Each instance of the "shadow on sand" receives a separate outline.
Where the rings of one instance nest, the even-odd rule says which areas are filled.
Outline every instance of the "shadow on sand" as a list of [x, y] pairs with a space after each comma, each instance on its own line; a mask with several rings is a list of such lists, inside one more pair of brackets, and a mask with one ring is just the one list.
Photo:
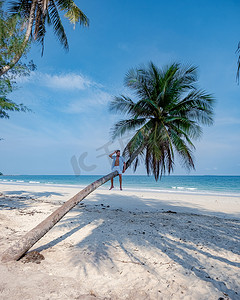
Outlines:
[[4, 191], [4, 193], [0, 193], [0, 209], [10, 209], [8, 210], [15, 209], [22, 209], [30, 207], [32, 207], [35, 205], [34, 200], [44, 197], [46, 198], [50, 198], [53, 196], [62, 196], [65, 194], [53, 192], [36, 192], [21, 190], [18, 191]]
[[52, 196], [63, 196], [63, 194], [62, 193], [50, 192], [36, 192], [30, 191], [21, 190], [17, 191], [5, 191], [4, 194], [7, 195], [12, 196], [10, 195], [18, 196], [18, 195], [23, 197], [30, 198], [39, 198], [44, 197], [48, 198]]
[[[96, 268], [100, 269], [102, 263], [107, 260], [114, 266], [114, 260], [111, 253], [114, 245], [118, 244], [122, 250], [131, 261], [139, 264], [153, 274], [156, 272], [154, 267], [149, 264], [147, 260], [140, 256], [133, 248], [142, 247], [150, 247], [162, 252], [165, 254], [175, 263], [182, 266], [188, 273], [194, 273], [196, 277], [204, 281], [209, 282], [220, 292], [228, 295], [233, 299], [239, 299], [240, 295], [235, 291], [227, 287], [224, 281], [217, 277], [213, 278], [209, 270], [219, 263], [224, 264], [224, 268], [240, 268], [240, 263], [234, 260], [231, 260], [231, 256], [225, 254], [231, 252], [235, 255], [239, 255], [240, 243], [240, 219], [227, 218], [227, 214], [222, 214], [223, 218], [212, 216], [201, 216], [205, 211], [197, 207], [191, 209], [179, 207], [172, 203], [159, 200], [156, 204], [156, 200], [144, 199], [144, 204], [140, 197], [132, 196], [126, 196], [118, 195], [116, 203], [113, 199], [112, 195], [104, 195], [96, 193], [94, 196], [95, 201], [86, 201], [87, 205], [78, 207], [79, 214], [74, 217], [65, 217], [57, 226], [62, 227], [72, 225], [70, 231], [50, 242], [34, 250], [40, 251], [50, 248], [67, 239], [82, 229], [90, 224], [94, 224], [97, 220], [101, 220], [92, 232], [73, 247], [80, 249], [88, 249], [92, 254], [92, 261], [90, 261]], [[87, 274], [87, 269], [79, 256], [75, 256], [73, 251], [71, 263], [77, 267], [81, 264]], [[129, 243], [135, 246], [129, 248]], [[135, 210], [129, 208], [135, 206]]]

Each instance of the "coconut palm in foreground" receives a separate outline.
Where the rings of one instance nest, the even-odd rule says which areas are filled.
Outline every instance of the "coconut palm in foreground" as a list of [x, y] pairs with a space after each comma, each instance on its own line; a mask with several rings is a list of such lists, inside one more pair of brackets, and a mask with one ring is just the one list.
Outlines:
[[11, 1], [10, 12], [13, 14], [19, 14], [25, 21], [26, 25], [26, 29], [25, 36], [22, 42], [22, 46], [8, 64], [4, 66], [0, 66], [0, 76], [4, 74], [13, 66], [17, 63], [23, 54], [26, 47], [31, 38], [42, 44], [42, 50], [44, 46], [44, 39], [46, 32], [46, 25], [52, 25], [55, 33], [60, 42], [66, 50], [68, 47], [68, 43], [66, 34], [59, 13], [60, 12], [64, 13], [64, 15], [74, 26], [78, 23], [84, 26], [88, 26], [89, 21], [85, 14], [80, 10], [73, 0], [17, 0]]
[[[148, 174], [153, 173], [156, 179], [161, 175], [166, 172], [170, 173], [173, 169], [174, 157], [174, 152], [178, 153], [184, 165], [190, 168], [194, 167], [192, 155], [193, 144], [191, 139], [199, 137], [201, 133], [200, 124], [212, 124], [213, 107], [212, 109], [213, 100], [212, 96], [196, 88], [196, 67], [183, 68], [180, 64], [174, 64], [162, 70], [159, 69], [151, 63], [147, 69], [144, 68], [130, 71], [126, 77], [126, 85], [135, 91], [138, 99], [134, 101], [125, 96], [117, 97], [111, 102], [110, 107], [111, 111], [124, 112], [130, 117], [121, 121], [116, 124], [113, 129], [113, 137], [121, 135], [130, 130], [137, 130], [129, 142], [124, 151], [128, 158], [127, 167], [135, 160], [135, 167], [137, 166], [139, 158], [144, 156], [146, 167]], [[50, 216], [29, 232], [16, 243], [4, 252], [2, 257], [2, 261], [17, 260], [27, 251], [43, 236], [69, 211], [94, 190], [112, 178], [118, 175], [117, 170], [103, 177], [89, 185], [55, 211]]]
[[[156, 180], [164, 174], [173, 172], [175, 153], [179, 156], [182, 165], [189, 169], [194, 168], [194, 164], [192, 152], [195, 148], [192, 141], [194, 139], [199, 138], [202, 132], [200, 124], [209, 125], [213, 124], [213, 97], [202, 90], [198, 89], [196, 85], [197, 79], [196, 67], [184, 67], [179, 64], [175, 63], [162, 69], [160, 69], [151, 62], [147, 68], [131, 69], [126, 76], [125, 83], [134, 93], [137, 99], [134, 101], [130, 98], [125, 96], [117, 97], [110, 103], [110, 110], [118, 113], [125, 114], [126, 118], [116, 123], [112, 130], [113, 138], [123, 135], [126, 132], [136, 130], [124, 151], [126, 157], [134, 160], [134, 170], [137, 168], [140, 158], [144, 160], [148, 175], [153, 174]], [[137, 157], [132, 157], [134, 152]]]

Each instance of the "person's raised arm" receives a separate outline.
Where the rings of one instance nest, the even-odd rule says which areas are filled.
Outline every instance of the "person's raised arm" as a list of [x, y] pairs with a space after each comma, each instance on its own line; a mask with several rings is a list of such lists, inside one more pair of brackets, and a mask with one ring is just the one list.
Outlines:
[[116, 152], [115, 150], [113, 153], [108, 156], [112, 159], [113, 154], [117, 153]]

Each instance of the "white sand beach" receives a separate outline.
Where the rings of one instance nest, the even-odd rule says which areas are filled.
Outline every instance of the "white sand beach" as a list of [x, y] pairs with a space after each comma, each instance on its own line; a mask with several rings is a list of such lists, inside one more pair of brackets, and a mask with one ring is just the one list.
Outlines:
[[[179, 299], [240, 299], [240, 198], [224, 196], [150, 192], [146, 191], [97, 189], [68, 214], [30, 250], [38, 250], [45, 258], [40, 264], [32, 263], [14, 262], [0, 263], [0, 299], [35, 299]], [[65, 187], [53, 186], [0, 184], [0, 254], [13, 243], [44, 219], [63, 203], [80, 190], [76, 187]]]

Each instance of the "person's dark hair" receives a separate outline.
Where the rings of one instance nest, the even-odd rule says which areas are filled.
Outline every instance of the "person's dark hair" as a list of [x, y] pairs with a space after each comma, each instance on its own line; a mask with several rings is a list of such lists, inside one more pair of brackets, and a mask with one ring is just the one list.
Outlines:
[[120, 152], [120, 150], [116, 150], [116, 152]]

